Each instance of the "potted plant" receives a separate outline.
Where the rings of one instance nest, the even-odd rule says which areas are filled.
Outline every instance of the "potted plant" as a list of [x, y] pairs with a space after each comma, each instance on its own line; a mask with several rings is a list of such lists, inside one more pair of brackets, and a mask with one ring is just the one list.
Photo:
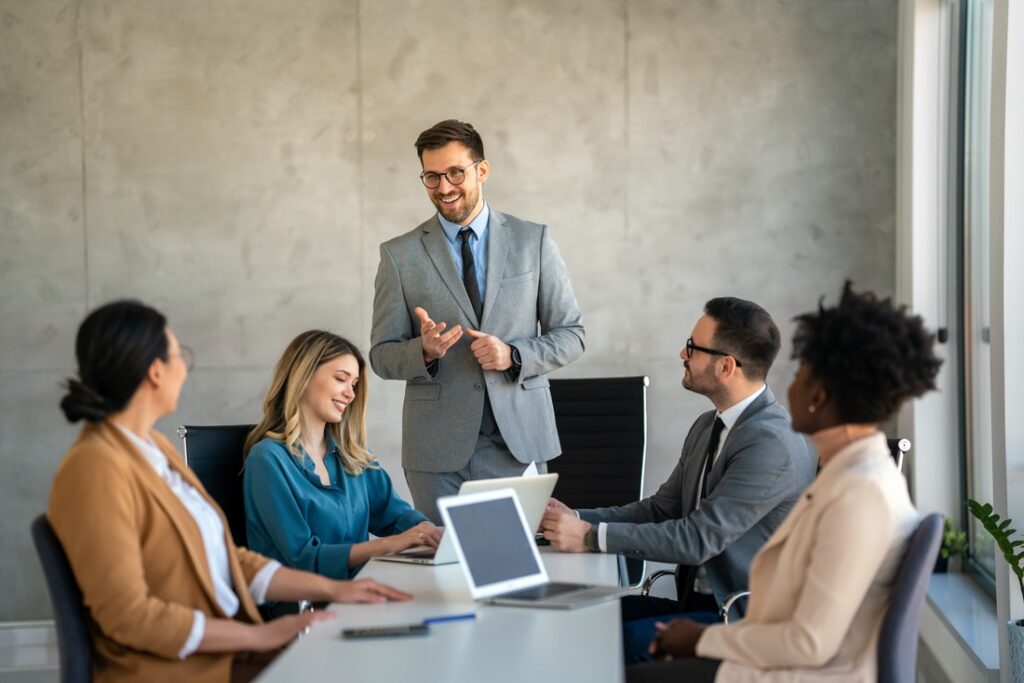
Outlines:
[[966, 556], [969, 546], [966, 532], [962, 530], [953, 528], [951, 523], [950, 518], [946, 517], [944, 521], [944, 528], [940, 550], [934, 569], [935, 573], [946, 573], [950, 558], [961, 558]]
[[[1017, 531], [1012, 528], [1012, 520], [1008, 519], [1001, 520], [999, 515], [994, 512], [991, 504], [982, 504], [970, 498], [968, 504], [970, 511], [980, 522], [994, 540], [1016, 578], [1024, 599], [1024, 548], [1024, 539], [1013, 539]], [[1024, 683], [1024, 619], [1012, 620], [1008, 623], [1008, 637], [1014, 681]]]

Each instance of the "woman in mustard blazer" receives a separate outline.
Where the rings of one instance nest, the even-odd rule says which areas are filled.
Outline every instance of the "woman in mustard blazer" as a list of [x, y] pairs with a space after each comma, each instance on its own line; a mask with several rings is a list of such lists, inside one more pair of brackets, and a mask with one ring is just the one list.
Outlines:
[[877, 424], [893, 416], [904, 401], [932, 389], [941, 363], [933, 353], [934, 339], [921, 320], [868, 293], [855, 295], [847, 281], [838, 306], [798, 316], [793, 355], [802, 362], [788, 392], [793, 429], [809, 435], [819, 451], [820, 474], [755, 557], [750, 570], [750, 601], [745, 619], [733, 624], [702, 625], [685, 619], [671, 622], [650, 644], [655, 658], [670, 659], [627, 668], [627, 681], [812, 681], [875, 682], [877, 645], [882, 620], [907, 540], [920, 521]]
[[152, 429], [158, 418], [173, 413], [191, 363], [192, 352], [180, 345], [161, 313], [137, 302], [121, 301], [105, 305], [89, 315], [79, 329], [75, 345], [80, 377], [71, 380], [61, 406], [68, 420], [88, 422], [61, 463], [54, 480], [47, 516], [67, 555], [87, 607], [93, 643], [93, 679], [99, 682], [188, 680], [192, 683], [237, 681], [255, 673], [252, 657], [235, 657], [236, 653], [273, 652], [285, 645], [312, 622], [331, 617], [329, 613], [306, 613], [262, 623], [256, 605], [266, 600], [310, 600], [340, 602], [377, 602], [410, 596], [372, 581], [337, 581], [287, 568], [234, 544], [223, 514], [167, 439]]

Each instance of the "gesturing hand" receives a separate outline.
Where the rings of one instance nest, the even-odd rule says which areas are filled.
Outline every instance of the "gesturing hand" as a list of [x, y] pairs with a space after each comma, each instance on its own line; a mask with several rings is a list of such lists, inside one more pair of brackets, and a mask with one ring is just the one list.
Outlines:
[[426, 310], [421, 307], [417, 307], [413, 310], [421, 321], [420, 337], [423, 350], [424, 361], [428, 363], [444, 357], [448, 349], [460, 339], [463, 333], [461, 326], [457, 325], [446, 332], [442, 333], [446, 327], [446, 322], [435, 323], [429, 316]]
[[474, 340], [470, 347], [477, 361], [484, 370], [504, 371], [512, 367], [510, 346], [497, 337], [475, 330], [466, 328], [466, 333]]

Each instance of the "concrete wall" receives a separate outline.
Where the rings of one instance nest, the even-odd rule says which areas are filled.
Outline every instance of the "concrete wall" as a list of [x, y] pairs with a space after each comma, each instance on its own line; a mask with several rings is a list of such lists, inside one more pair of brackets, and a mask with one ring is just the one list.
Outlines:
[[[588, 327], [588, 353], [559, 376], [646, 374], [651, 377], [648, 489], [655, 488], [673, 465], [686, 428], [707, 402], [680, 389], [681, 364], [676, 355], [707, 297], [727, 294], [753, 298], [774, 314], [788, 338], [791, 316], [838, 292], [844, 277], [887, 293], [893, 289], [896, 54], [896, 4], [887, 0], [781, 1], [574, 0], [488, 3], [427, 0], [178, 2], [0, 0], [0, 456], [6, 473], [0, 486], [0, 582], [9, 597], [0, 603], [0, 621], [46, 617], [50, 609], [26, 528], [45, 507], [52, 472], [76, 432], [59, 414], [60, 380], [73, 372], [73, 334], [86, 311], [114, 297], [136, 296], [166, 311], [181, 340], [197, 349], [199, 360], [176, 414], [160, 425], [253, 421], [274, 360], [294, 333], [313, 326], [332, 328], [367, 346], [377, 245], [430, 216], [412, 143], [420, 129], [450, 115], [473, 121], [483, 134], [493, 171], [486, 195], [497, 209], [550, 224], [569, 266]], [[401, 386], [371, 378], [371, 445], [405, 491], [398, 463]], [[793, 369], [786, 347], [770, 381], [782, 396]]]

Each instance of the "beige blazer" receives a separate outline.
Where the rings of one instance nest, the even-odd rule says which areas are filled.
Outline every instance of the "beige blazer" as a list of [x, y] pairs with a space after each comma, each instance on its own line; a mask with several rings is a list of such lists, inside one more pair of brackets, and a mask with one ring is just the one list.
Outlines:
[[[117, 428], [107, 422], [86, 425], [62, 462], [55, 476], [47, 516], [69, 559], [90, 616], [90, 629], [93, 639], [93, 679], [98, 682], [187, 680], [191, 683], [226, 682], [230, 677], [232, 655], [195, 653], [183, 661], [177, 657], [192, 627], [196, 608], [211, 618], [226, 618], [216, 600], [202, 538], [193, 519], [162, 478]], [[262, 621], [247, 586], [268, 559], [236, 545], [225, 531], [231, 575], [241, 605], [235, 619], [255, 623]], [[167, 439], [155, 431], [151, 435], [168, 458], [169, 465], [219, 509]], [[221, 512], [224, 529], [229, 527]]]
[[905, 482], [893, 463], [883, 434], [874, 434], [847, 445], [835, 455], [753, 560], [750, 572], [751, 597], [747, 614], [740, 623], [708, 626], [697, 644], [697, 655], [724, 660], [715, 682], [836, 681], [869, 683], [876, 680], [877, 639], [895, 576], [908, 539], [920, 520], [909, 498]]

